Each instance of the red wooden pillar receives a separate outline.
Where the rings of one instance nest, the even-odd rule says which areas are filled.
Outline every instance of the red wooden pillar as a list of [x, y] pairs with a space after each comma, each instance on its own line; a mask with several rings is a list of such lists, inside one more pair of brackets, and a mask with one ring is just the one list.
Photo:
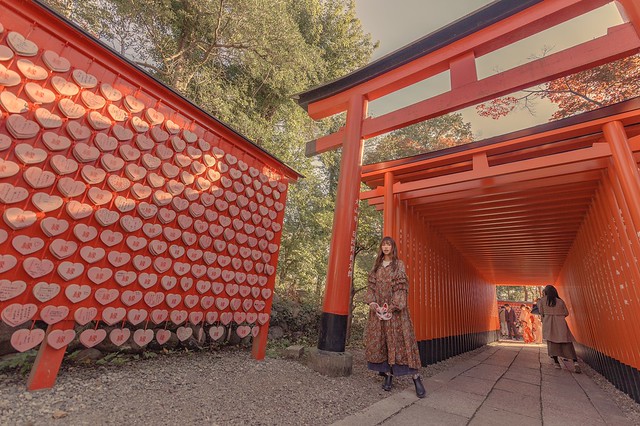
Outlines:
[[384, 178], [384, 190], [385, 188], [384, 197], [383, 224], [383, 236], [393, 236], [394, 230], [393, 226], [394, 216], [394, 199], [393, 186], [394, 178], [392, 172], [386, 172]]
[[604, 125], [603, 130], [605, 138], [611, 147], [612, 157], [616, 173], [619, 179], [625, 199], [630, 207], [630, 212], [636, 233], [640, 230], [640, 189], [640, 173], [631, 151], [625, 130], [623, 124], [617, 120]]
[[634, 26], [637, 32], [640, 36], [640, 4], [635, 0], [618, 0], [618, 5], [622, 5], [622, 9], [620, 11], [624, 18], [628, 19]]
[[73, 321], [64, 320], [52, 325], [48, 326], [45, 337], [40, 347], [29, 376], [27, 383], [27, 387], [30, 391], [53, 388], [67, 347], [67, 344], [57, 349], [54, 348], [47, 343], [49, 336], [53, 331], [60, 330], [72, 330], [74, 325]]
[[345, 139], [343, 143], [340, 173], [338, 184], [337, 193], [327, 277], [326, 289], [321, 319], [318, 349], [333, 352], [345, 352], [347, 323], [349, 311], [351, 277], [353, 273], [353, 257], [355, 248], [363, 150], [362, 127], [362, 122], [367, 112], [367, 101], [361, 96], [356, 95], [350, 98], [348, 106], [345, 133]]

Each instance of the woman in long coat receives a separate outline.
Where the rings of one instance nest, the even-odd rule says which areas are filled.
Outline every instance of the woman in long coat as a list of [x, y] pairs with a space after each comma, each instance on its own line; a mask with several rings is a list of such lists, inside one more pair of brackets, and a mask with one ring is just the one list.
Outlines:
[[537, 301], [537, 306], [542, 318], [542, 324], [543, 338], [547, 340], [548, 355], [554, 359], [556, 369], [561, 369], [558, 357], [574, 360], [574, 371], [579, 374], [581, 371], [573, 344], [574, 339], [570, 331], [565, 318], [570, 314], [564, 302], [558, 295], [557, 289], [551, 285], [547, 285], [543, 291], [543, 297]]
[[381, 242], [379, 253], [373, 268], [369, 275], [367, 292], [365, 299], [370, 308], [366, 334], [366, 354], [369, 369], [385, 375], [383, 389], [387, 391], [391, 390], [393, 376], [412, 375], [418, 397], [423, 398], [426, 393], [419, 374], [421, 363], [414, 331], [407, 305], [408, 283], [404, 264], [397, 256], [397, 247], [394, 240], [389, 237], [384, 237]]

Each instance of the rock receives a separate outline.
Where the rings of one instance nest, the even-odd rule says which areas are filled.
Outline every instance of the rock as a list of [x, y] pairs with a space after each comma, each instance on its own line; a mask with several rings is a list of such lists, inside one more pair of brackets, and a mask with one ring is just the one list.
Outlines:
[[58, 419], [66, 417], [68, 414], [67, 412], [57, 409], [52, 413], [52, 417], [55, 419]]
[[198, 325], [196, 326], [192, 326], [193, 330], [194, 330], [193, 334], [193, 338], [197, 341], [199, 345], [203, 345], [207, 340], [207, 333], [203, 326], [202, 325]]
[[287, 358], [293, 359], [297, 359], [301, 358], [304, 353], [304, 346], [300, 345], [293, 345], [288, 347], [287, 347], [284, 352], [284, 356]]
[[91, 364], [103, 357], [103, 353], [99, 350], [95, 348], [87, 348], [80, 351], [75, 357], [75, 361], [78, 363], [84, 363]]
[[182, 342], [182, 345], [187, 348], [192, 350], [201, 349], [205, 341], [206, 343], [206, 335], [205, 331], [202, 326], [198, 325], [199, 326], [190, 326], [193, 331], [192, 335], [189, 338]]
[[283, 337], [284, 337], [284, 331], [282, 327], [278, 326], [272, 326], [274, 327], [270, 327], [268, 335], [269, 340], [270, 339], [279, 339]]
[[229, 339], [227, 343], [230, 345], [235, 346], [240, 344], [242, 340], [235, 331], [234, 329], [230, 334]]
[[10, 341], [11, 337], [14, 332], [20, 329], [29, 328], [31, 327], [31, 321], [16, 327], [10, 327], [4, 323], [0, 321], [0, 356], [1, 356], [18, 352], [12, 347]]

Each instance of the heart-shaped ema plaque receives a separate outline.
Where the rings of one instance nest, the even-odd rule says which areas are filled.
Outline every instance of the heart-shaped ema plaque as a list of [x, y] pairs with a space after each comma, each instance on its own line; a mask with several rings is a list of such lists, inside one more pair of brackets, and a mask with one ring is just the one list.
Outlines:
[[68, 81], [63, 78], [59, 76], [52, 76], [51, 83], [54, 88], [60, 95], [65, 96], [72, 97], [78, 94], [80, 89], [75, 83]]
[[17, 66], [19, 70], [27, 79], [34, 80], [45, 80], [48, 76], [47, 70], [40, 66], [36, 65], [28, 59], [19, 59], [17, 62]]
[[38, 282], [33, 288], [32, 292], [35, 298], [39, 301], [43, 303], [48, 301], [54, 298], [60, 293], [61, 289], [60, 285], [56, 284], [57, 283]]
[[127, 328], [121, 329], [113, 329], [109, 334], [109, 339], [114, 345], [119, 346], [123, 344], [129, 339], [131, 335], [131, 331]]
[[22, 294], [26, 289], [26, 282], [20, 280], [16, 281], [12, 281], [5, 279], [0, 280], [0, 302], [6, 301], [16, 297]]
[[58, 103], [58, 107], [61, 112], [68, 118], [73, 119], [77, 119], [83, 117], [86, 113], [86, 109], [82, 105], [78, 104], [67, 98], [62, 98]]
[[72, 73], [72, 77], [75, 82], [81, 87], [86, 89], [90, 89], [96, 87], [98, 81], [96, 77], [92, 75], [87, 73], [84, 71], [79, 69], [75, 69]]
[[57, 350], [66, 347], [75, 338], [76, 334], [74, 330], [53, 330], [47, 337], [47, 341], [48, 345]]
[[29, 99], [33, 102], [37, 104], [48, 104], [54, 102], [56, 98], [56, 96], [54, 92], [50, 90], [43, 87], [37, 83], [30, 82], [25, 84], [25, 91]]
[[34, 348], [40, 344], [44, 339], [45, 335], [45, 331], [41, 329], [21, 329], [14, 332], [11, 337], [11, 346], [19, 352], [24, 352]]
[[21, 114], [26, 112], [30, 109], [27, 101], [18, 97], [12, 93], [7, 91], [3, 91], [0, 95], [0, 104], [8, 113], [13, 114]]
[[112, 102], [119, 102], [122, 98], [122, 93], [117, 89], [107, 83], [102, 83], [100, 86], [100, 91], [103, 96], [108, 100]]
[[85, 347], [89, 348], [93, 347], [103, 341], [107, 337], [107, 332], [103, 329], [87, 329], [80, 333], [79, 340]]
[[11, 114], [6, 120], [6, 127], [10, 134], [16, 139], [28, 139], [32, 138], [39, 133], [40, 127], [37, 122], [30, 120], [26, 119], [18, 114]]
[[5, 323], [11, 327], [15, 327], [24, 323], [32, 319], [36, 313], [38, 309], [35, 304], [25, 304], [16, 303], [6, 306], [2, 311], [0, 317]]
[[9, 45], [18, 55], [25, 56], [35, 56], [38, 52], [38, 46], [33, 42], [25, 38], [22, 34], [13, 31], [8, 33], [7, 37], [7, 41]]
[[69, 71], [71, 67], [70, 61], [69, 60], [50, 50], [46, 50], [42, 56], [43, 61], [45, 64], [51, 71], [64, 73]]
[[[0, 64], [0, 85], [7, 87], [11, 87], [20, 84], [21, 80], [20, 76], [17, 72], [7, 69], [4, 65]], [[1, 49], [5, 46], [0, 46], [0, 56], [2, 53]]]

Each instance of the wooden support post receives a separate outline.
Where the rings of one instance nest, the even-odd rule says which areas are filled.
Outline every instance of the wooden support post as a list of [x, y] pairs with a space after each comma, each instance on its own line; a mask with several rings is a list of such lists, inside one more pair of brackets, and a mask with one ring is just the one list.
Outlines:
[[633, 24], [638, 35], [640, 36], [640, 4], [635, 0], [617, 0], [616, 4], [623, 18], [623, 19], [627, 20]]
[[65, 320], [48, 326], [45, 337], [40, 347], [33, 366], [32, 366], [27, 383], [27, 389], [31, 391], [53, 388], [67, 347], [66, 345], [58, 349], [54, 348], [47, 343], [47, 339], [52, 332], [58, 330], [72, 330], [74, 326], [74, 322]]
[[477, 74], [474, 51], [469, 51], [450, 61], [450, 70], [451, 90], [456, 89], [477, 81]]
[[362, 122], [367, 112], [367, 102], [362, 96], [354, 96], [349, 101], [345, 131], [345, 139], [343, 143], [340, 173], [338, 184], [328, 268], [326, 288], [320, 327], [318, 349], [331, 352], [344, 352], [346, 343], [346, 335], [350, 301], [350, 289], [353, 271], [353, 260], [356, 238], [363, 149], [363, 140], [361, 136]]
[[617, 120], [604, 125], [603, 130], [605, 138], [611, 147], [612, 157], [616, 173], [617, 174], [625, 197], [630, 208], [630, 212], [636, 232], [640, 231], [640, 173], [630, 148], [625, 130], [623, 124]]
[[394, 180], [392, 172], [386, 172], [384, 176], [384, 199], [383, 222], [383, 236], [393, 236], [394, 207], [394, 201], [393, 186]]

